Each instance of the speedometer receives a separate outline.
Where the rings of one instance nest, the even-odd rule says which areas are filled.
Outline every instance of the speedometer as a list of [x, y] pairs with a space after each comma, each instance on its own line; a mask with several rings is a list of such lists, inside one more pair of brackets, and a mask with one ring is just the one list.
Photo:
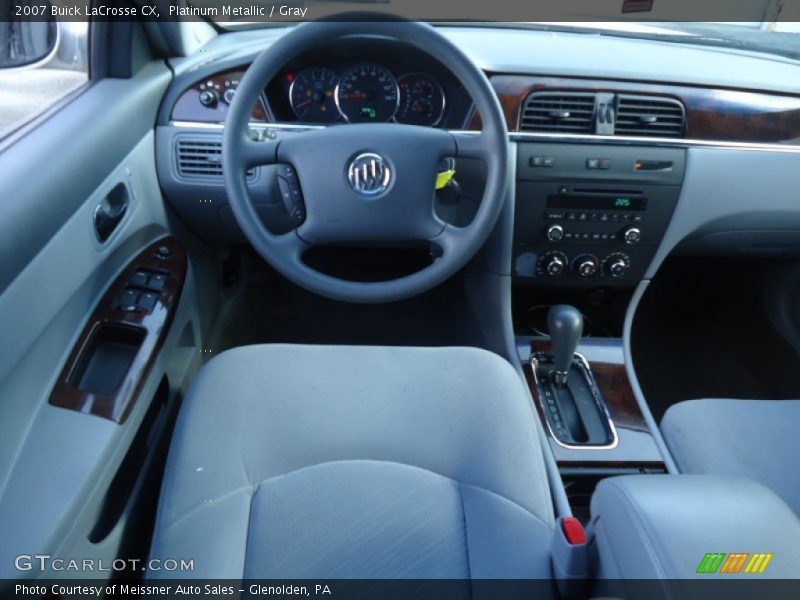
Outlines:
[[339, 119], [339, 113], [334, 99], [335, 90], [338, 80], [338, 75], [330, 69], [319, 67], [312, 67], [299, 72], [292, 82], [289, 92], [290, 103], [292, 108], [300, 121], [315, 123], [332, 123]]
[[386, 68], [375, 64], [365, 63], [353, 67], [343, 74], [336, 90], [336, 102], [342, 115], [348, 122], [389, 122], [394, 116], [397, 111], [399, 102], [399, 90], [397, 82], [394, 77]]

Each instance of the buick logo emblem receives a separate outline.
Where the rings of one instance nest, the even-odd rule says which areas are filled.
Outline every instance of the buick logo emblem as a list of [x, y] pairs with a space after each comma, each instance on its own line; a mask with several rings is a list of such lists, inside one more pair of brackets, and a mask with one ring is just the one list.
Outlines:
[[385, 191], [389, 187], [392, 177], [391, 169], [385, 159], [376, 153], [363, 153], [354, 158], [349, 167], [347, 174], [350, 185], [355, 192], [363, 196], [370, 197], [378, 195]]

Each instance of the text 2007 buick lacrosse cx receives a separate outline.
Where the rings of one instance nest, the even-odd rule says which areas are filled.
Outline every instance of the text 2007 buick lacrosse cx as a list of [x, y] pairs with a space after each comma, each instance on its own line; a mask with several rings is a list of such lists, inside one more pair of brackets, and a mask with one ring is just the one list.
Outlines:
[[616, 20], [535, 22], [535, 5], [525, 23], [465, 20], [407, 20], [380, 13], [349, 13], [317, 18], [313, 1], [303, 23], [228, 18], [204, 5], [179, 4], [185, 18], [51, 19], [26, 1], [0, 23], [0, 585], [12, 598], [235, 597], [428, 598], [797, 597], [800, 564], [800, 25], [780, 19], [791, 3], [738, 3], [750, 17], [691, 22], [642, 20], [661, 2], [612, 2]]

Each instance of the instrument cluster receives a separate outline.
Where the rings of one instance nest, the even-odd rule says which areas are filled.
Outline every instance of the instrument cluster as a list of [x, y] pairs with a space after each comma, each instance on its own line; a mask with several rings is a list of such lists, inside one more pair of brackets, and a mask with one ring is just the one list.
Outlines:
[[397, 76], [388, 68], [378, 63], [370, 62], [360, 62], [337, 69], [326, 66], [310, 66], [295, 72], [287, 69], [283, 74], [283, 87], [292, 111], [297, 120], [305, 123], [328, 124], [340, 121], [355, 123], [396, 121], [400, 123], [435, 127], [441, 121], [444, 114], [446, 100], [443, 88], [436, 78], [426, 72], [410, 72]]

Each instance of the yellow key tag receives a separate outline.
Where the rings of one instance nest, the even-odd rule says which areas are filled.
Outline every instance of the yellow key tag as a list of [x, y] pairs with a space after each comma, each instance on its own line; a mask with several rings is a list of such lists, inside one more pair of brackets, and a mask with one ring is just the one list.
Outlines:
[[445, 187], [450, 181], [453, 177], [455, 173], [455, 169], [450, 169], [438, 173], [436, 179], [435, 189], [439, 190]]
[[445, 168], [438, 173], [436, 178], [435, 189], [439, 190], [445, 187], [455, 175], [455, 158], [446, 158], [439, 168]]

